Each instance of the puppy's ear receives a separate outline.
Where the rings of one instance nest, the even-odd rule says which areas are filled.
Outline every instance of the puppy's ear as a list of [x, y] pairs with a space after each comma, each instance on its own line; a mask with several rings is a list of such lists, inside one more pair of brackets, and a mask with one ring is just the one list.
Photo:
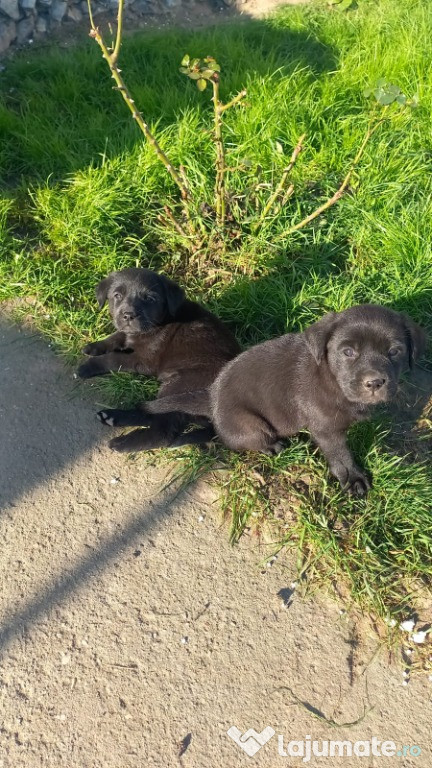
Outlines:
[[96, 297], [100, 308], [102, 308], [106, 302], [109, 288], [113, 277], [109, 274], [106, 278], [100, 281], [96, 288]]
[[331, 312], [327, 314], [320, 320], [308, 328], [304, 333], [305, 340], [308, 347], [318, 365], [321, 363], [326, 351], [327, 345], [334, 330], [337, 322], [337, 313]]
[[408, 340], [409, 360], [409, 366], [412, 370], [415, 361], [421, 356], [423, 355], [426, 349], [427, 341], [427, 336], [425, 330], [415, 323], [409, 316], [403, 315], [404, 322]]
[[185, 299], [184, 291], [175, 282], [164, 276], [160, 276], [165, 291], [165, 295], [169, 313], [173, 318]]

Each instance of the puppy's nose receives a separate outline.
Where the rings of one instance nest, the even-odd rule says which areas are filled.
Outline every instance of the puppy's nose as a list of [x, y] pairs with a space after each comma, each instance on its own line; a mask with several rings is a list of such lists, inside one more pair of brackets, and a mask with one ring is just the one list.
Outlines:
[[129, 321], [134, 319], [135, 317], [135, 313], [132, 311], [124, 311], [123, 314], [123, 318], [125, 321]]
[[372, 394], [376, 391], [380, 389], [386, 382], [386, 378], [366, 378], [364, 381], [364, 385]]

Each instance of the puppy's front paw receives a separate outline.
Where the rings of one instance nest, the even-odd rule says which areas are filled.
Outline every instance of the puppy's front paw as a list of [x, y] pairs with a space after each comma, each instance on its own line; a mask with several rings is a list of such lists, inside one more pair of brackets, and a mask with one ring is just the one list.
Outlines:
[[344, 487], [344, 489], [349, 495], [361, 498], [366, 496], [371, 487], [370, 481], [366, 474], [357, 469], [355, 471], [351, 471], [349, 474], [348, 480]]
[[122, 452], [127, 453], [134, 449], [130, 445], [129, 437], [129, 433], [112, 439], [109, 442], [109, 447], [113, 450], [118, 452]]
[[93, 342], [86, 345], [85, 346], [82, 351], [84, 355], [91, 356], [97, 356], [105, 354], [107, 350], [105, 344], [102, 342]]
[[90, 378], [97, 375], [101, 373], [100, 366], [95, 365], [95, 361], [89, 360], [80, 365], [77, 371], [79, 378], [85, 379]]
[[103, 411], [99, 411], [96, 415], [100, 422], [111, 427], [116, 426], [116, 421], [114, 415], [114, 411], [109, 409]]

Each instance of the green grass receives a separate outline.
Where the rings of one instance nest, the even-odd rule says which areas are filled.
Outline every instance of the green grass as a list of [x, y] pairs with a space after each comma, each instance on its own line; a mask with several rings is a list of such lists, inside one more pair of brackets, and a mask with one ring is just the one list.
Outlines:
[[[0, 170], [3, 194], [0, 200], [0, 298], [34, 296], [36, 322], [72, 362], [85, 341], [102, 336], [110, 327], [107, 315], [96, 311], [94, 284], [110, 270], [136, 264], [158, 268], [183, 279], [189, 291], [232, 325], [245, 346], [308, 325], [329, 309], [340, 310], [356, 302], [378, 302], [410, 313], [419, 323], [432, 325], [432, 166], [430, 37], [432, 6], [422, 0], [365, 0], [347, 14], [329, 10], [322, 4], [283, 10], [268, 20], [201, 30], [139, 34], [124, 42], [120, 65], [136, 100], [174, 162], [186, 165], [199, 200], [210, 200], [213, 183], [213, 149], [207, 132], [212, 115], [208, 92], [202, 94], [177, 71], [183, 54], [214, 55], [222, 66], [222, 98], [226, 100], [246, 85], [248, 106], [227, 112], [225, 133], [230, 167], [248, 159], [248, 169], [231, 173], [230, 190], [239, 193], [254, 182], [257, 166], [261, 166], [263, 183], [275, 184], [300, 134], [307, 132], [307, 145], [292, 174], [298, 190], [288, 208], [267, 223], [257, 238], [246, 232], [239, 246], [187, 272], [173, 240], [158, 229], [156, 215], [175, 194], [172, 181], [137, 131], [112, 84], [95, 42], [89, 40], [73, 50], [26, 51], [8, 62], [0, 82]], [[278, 458], [236, 456], [222, 450], [214, 457], [190, 449], [176, 455], [183, 469], [194, 476], [222, 461], [229, 470], [224, 486], [226, 508], [231, 511], [233, 541], [251, 524], [274, 526], [275, 545], [296, 545], [302, 574], [348, 585], [352, 600], [384, 617], [393, 612], [404, 617], [413, 604], [413, 589], [430, 584], [432, 545], [432, 469], [413, 455], [395, 454], [385, 418], [378, 414], [372, 423], [351, 430], [353, 450], [373, 473], [374, 485], [366, 503], [343, 499], [318, 452], [300, 437]], [[419, 94], [420, 108], [397, 115], [373, 136], [352, 182], [353, 192], [310, 228], [278, 242], [276, 236], [336, 190], [365, 133], [373, 108], [361, 94], [381, 76], [398, 85], [408, 95]], [[98, 382], [102, 401], [129, 403], [154, 392], [154, 385], [123, 374]], [[248, 201], [244, 216], [256, 217], [252, 201]], [[284, 146], [285, 158], [277, 152], [275, 141]], [[266, 187], [257, 195], [266, 200]]]

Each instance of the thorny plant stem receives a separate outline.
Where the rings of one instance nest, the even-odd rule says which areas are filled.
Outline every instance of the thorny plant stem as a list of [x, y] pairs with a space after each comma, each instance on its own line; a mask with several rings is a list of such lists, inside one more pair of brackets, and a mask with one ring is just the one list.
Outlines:
[[[365, 150], [367, 144], [372, 136], [385, 120], [384, 116], [368, 129], [361, 145], [355, 157], [352, 162], [351, 166], [342, 183], [333, 196], [297, 224], [289, 228], [277, 236], [275, 240], [279, 240], [298, 230], [302, 229], [336, 203], [342, 196], [347, 188], [352, 175]], [[383, 112], [387, 109], [385, 107]]]
[[113, 53], [111, 55], [111, 59], [113, 63], [117, 62], [120, 50], [121, 45], [123, 22], [123, 16], [124, 0], [119, 0], [118, 8], [117, 21], [116, 41]]
[[[271, 210], [284, 189], [287, 179], [295, 163], [298, 156], [302, 150], [306, 134], [303, 134], [299, 139], [295, 148], [294, 149], [289, 163], [283, 171], [279, 184], [269, 198], [265, 206], [264, 207], [256, 227], [256, 231], [261, 227], [266, 217]], [[294, 188], [292, 184], [288, 189], [289, 194], [288, 197], [292, 195]], [[287, 200], [287, 195], [284, 196]]]
[[219, 101], [219, 78], [216, 72], [212, 79], [213, 91], [214, 117], [214, 132], [216, 152], [216, 171], [215, 192], [216, 218], [218, 226], [223, 226], [225, 221], [226, 206], [225, 195], [225, 153], [222, 135], [222, 121], [221, 117], [222, 111], [222, 106]]
[[151, 132], [141, 113], [137, 109], [134, 101], [121, 75], [121, 71], [117, 65], [117, 59], [121, 44], [122, 21], [123, 9], [123, 0], [119, 0], [119, 8], [118, 15], [119, 23], [114, 51], [110, 53], [97, 26], [95, 26], [91, 8], [91, 0], [88, 0], [89, 15], [91, 26], [90, 36], [96, 40], [102, 51], [103, 58], [106, 60], [110, 68], [112, 76], [116, 83], [119, 90], [133, 117], [147, 140], [154, 150], [159, 159], [163, 164], [180, 190], [181, 196], [184, 201], [188, 199], [188, 191], [186, 186]]

